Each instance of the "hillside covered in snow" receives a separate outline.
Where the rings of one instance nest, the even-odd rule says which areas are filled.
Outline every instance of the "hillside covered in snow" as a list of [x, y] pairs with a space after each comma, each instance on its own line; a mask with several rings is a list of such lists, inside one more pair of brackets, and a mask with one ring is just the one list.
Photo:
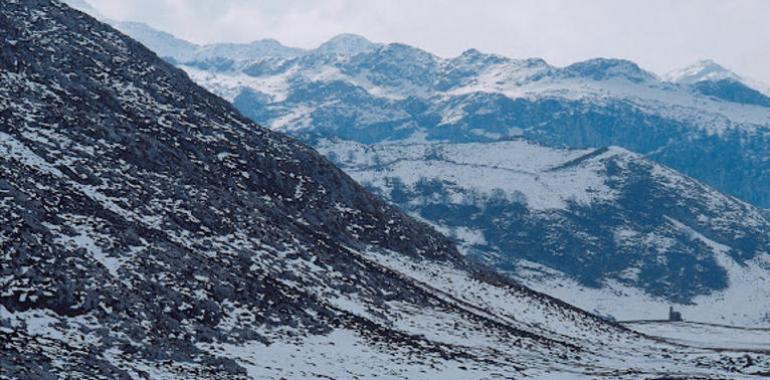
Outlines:
[[521, 140], [492, 143], [393, 143], [369, 145], [326, 140], [318, 142], [318, 149], [361, 183], [410, 213], [429, 222], [459, 243], [465, 254], [503, 270], [525, 284], [596, 313], [617, 319], [657, 319], [665, 317], [669, 303], [678, 303], [690, 319], [744, 325], [767, 324], [770, 219], [759, 209], [622, 148], [573, 150], [553, 149]]

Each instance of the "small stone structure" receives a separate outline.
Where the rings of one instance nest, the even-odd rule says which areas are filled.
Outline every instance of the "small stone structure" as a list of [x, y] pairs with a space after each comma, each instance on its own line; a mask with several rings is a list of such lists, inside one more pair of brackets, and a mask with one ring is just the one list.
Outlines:
[[669, 314], [668, 321], [671, 322], [676, 322], [683, 321], [682, 315], [681, 312], [675, 311], [674, 312], [673, 306], [670, 306], [669, 310]]

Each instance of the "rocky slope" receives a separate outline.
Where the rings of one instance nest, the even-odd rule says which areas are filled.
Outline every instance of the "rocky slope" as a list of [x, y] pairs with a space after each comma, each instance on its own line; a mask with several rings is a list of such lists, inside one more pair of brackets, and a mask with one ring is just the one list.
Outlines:
[[512, 283], [466, 262], [445, 238], [375, 198], [308, 147], [249, 122], [224, 101], [204, 91], [138, 43], [55, 0], [10, 0], [0, 3], [0, 256], [0, 379], [85, 378], [123, 379], [362, 378], [450, 378], [588, 377], [627, 378], [679, 376], [694, 378], [753, 378], [770, 369], [770, 356], [760, 353], [692, 349], [650, 339]]

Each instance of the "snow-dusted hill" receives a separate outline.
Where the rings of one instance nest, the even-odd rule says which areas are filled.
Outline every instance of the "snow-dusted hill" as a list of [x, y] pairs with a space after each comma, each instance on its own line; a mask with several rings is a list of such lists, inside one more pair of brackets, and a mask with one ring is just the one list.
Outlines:
[[0, 348], [0, 379], [82, 378], [87, 379], [405, 378], [409, 379], [484, 378], [756, 378], [770, 369], [770, 356], [745, 351], [723, 352], [684, 347], [640, 335], [514, 283], [466, 261], [446, 238], [373, 196], [307, 146], [251, 123], [223, 100], [208, 93], [138, 43], [55, 0], [7, 0], [0, 3]]
[[525, 284], [596, 313], [620, 319], [657, 319], [665, 317], [670, 302], [680, 303], [686, 317], [693, 320], [743, 324], [766, 323], [770, 284], [770, 220], [757, 208], [621, 148], [577, 150], [556, 150], [520, 140], [492, 143], [445, 144], [439, 143], [394, 143], [366, 145], [342, 141], [319, 140], [316, 147], [364, 185], [457, 240], [465, 252], [510, 273]]

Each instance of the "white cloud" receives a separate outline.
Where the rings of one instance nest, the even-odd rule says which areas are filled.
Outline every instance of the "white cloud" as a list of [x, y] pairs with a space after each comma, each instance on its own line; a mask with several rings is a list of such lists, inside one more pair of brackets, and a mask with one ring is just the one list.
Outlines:
[[453, 56], [470, 47], [515, 57], [542, 57], [554, 64], [562, 65], [597, 56], [628, 58], [649, 69], [660, 73], [705, 58], [711, 58], [741, 74], [770, 83], [770, 24], [766, 20], [770, 12], [770, 0], [494, 0], [121, 0], [89, 0], [99, 11], [111, 18], [143, 21], [153, 26], [194, 42], [243, 42], [264, 38], [275, 38], [290, 46], [314, 47], [336, 34], [347, 32], [357, 33], [376, 41], [409, 43], [443, 56]]

